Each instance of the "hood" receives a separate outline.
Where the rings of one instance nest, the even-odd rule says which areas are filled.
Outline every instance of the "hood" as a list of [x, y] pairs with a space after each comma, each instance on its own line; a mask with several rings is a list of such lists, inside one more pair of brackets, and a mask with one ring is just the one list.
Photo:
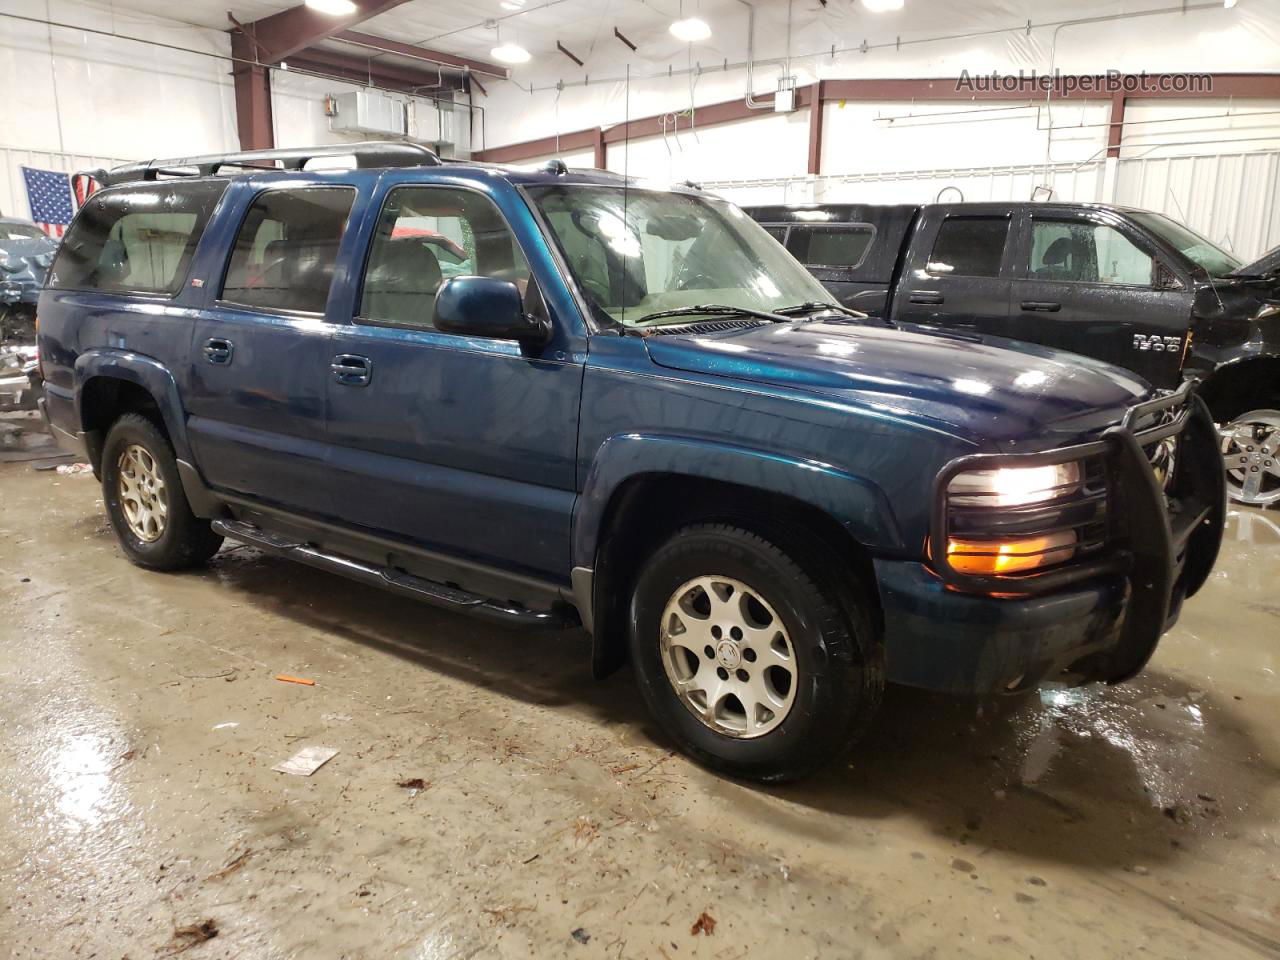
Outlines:
[[1261, 277], [1273, 274], [1280, 270], [1280, 245], [1267, 252], [1262, 257], [1231, 272], [1230, 277]]
[[881, 416], [888, 415], [945, 432], [981, 447], [1009, 452], [1038, 450], [1092, 439], [1121, 418], [1126, 408], [1152, 395], [1151, 388], [1132, 372], [1080, 356], [998, 338], [953, 334], [916, 328], [889, 328], [843, 322], [794, 321], [702, 335], [694, 333], [652, 336], [645, 341], [653, 362], [672, 369], [773, 385], [826, 396]]
[[53, 260], [58, 245], [51, 239], [46, 237], [20, 238], [0, 238], [0, 283], [7, 282], [10, 287], [29, 288], [36, 291], [43, 285], [46, 273]]

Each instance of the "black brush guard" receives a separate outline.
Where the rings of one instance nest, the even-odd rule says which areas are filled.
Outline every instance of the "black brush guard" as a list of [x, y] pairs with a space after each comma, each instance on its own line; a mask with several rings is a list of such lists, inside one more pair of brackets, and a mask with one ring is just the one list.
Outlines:
[[[933, 569], [949, 587], [966, 592], [1011, 597], [1037, 596], [1099, 576], [1123, 574], [1128, 582], [1127, 606], [1117, 643], [1073, 666], [1074, 673], [1115, 684], [1131, 678], [1146, 665], [1160, 638], [1176, 619], [1183, 600], [1195, 594], [1207, 579], [1218, 555], [1226, 512], [1225, 474], [1215, 426], [1205, 404], [1195, 393], [1192, 380], [1177, 391], [1130, 407], [1120, 424], [1108, 429], [1099, 441], [1032, 454], [984, 454], [960, 458], [944, 466], [935, 480], [929, 552]], [[955, 571], [948, 558], [948, 542], [952, 533], [948, 486], [958, 473], [974, 470], [1042, 466], [1084, 461], [1098, 457], [1105, 466], [1105, 541], [1093, 555], [1038, 572], [1014, 576], [980, 576]], [[1178, 447], [1170, 481], [1163, 489], [1145, 450], [1173, 436]], [[1001, 508], [991, 507], [991, 515], [999, 520]], [[1071, 502], [1054, 507], [1070, 510]]]

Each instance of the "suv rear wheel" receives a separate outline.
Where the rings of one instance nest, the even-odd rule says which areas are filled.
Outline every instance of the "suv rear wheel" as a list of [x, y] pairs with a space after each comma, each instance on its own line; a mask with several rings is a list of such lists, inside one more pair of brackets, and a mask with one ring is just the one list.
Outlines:
[[153, 422], [138, 414], [126, 414], [113, 423], [104, 444], [101, 470], [104, 504], [120, 544], [131, 561], [143, 567], [161, 570], [183, 569], [207, 561], [221, 546], [223, 538], [212, 532], [209, 521], [194, 517], [182, 488], [173, 451], [169, 441]]
[[681, 530], [650, 557], [636, 584], [631, 611], [631, 650], [644, 698], [663, 730], [691, 757], [713, 769], [753, 780], [773, 782], [795, 779], [838, 756], [856, 739], [878, 708], [884, 685], [883, 653], [869, 607], [855, 583], [846, 591], [838, 584], [820, 584], [817, 559], [794, 555], [754, 533], [727, 525], [698, 525]]

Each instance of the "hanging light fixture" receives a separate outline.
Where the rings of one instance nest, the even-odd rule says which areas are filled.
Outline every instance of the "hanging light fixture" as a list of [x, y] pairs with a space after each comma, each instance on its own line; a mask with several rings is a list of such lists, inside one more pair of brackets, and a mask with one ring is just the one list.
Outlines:
[[497, 61], [509, 64], [520, 64], [527, 63], [531, 58], [529, 51], [515, 42], [501, 42], [500, 25], [495, 21], [491, 21], [496, 33], [498, 44], [491, 49], [490, 54]]
[[357, 11], [356, 5], [350, 0], [305, 0], [305, 6], [318, 12], [333, 16], [347, 16]]
[[690, 43], [708, 39], [711, 34], [711, 29], [705, 21], [695, 17], [674, 21], [670, 26], [669, 30], [672, 35], [684, 42]]
[[705, 21], [697, 17], [683, 18], [683, 2], [681, 2], [679, 18], [670, 24], [669, 31], [672, 35], [683, 42], [690, 43], [701, 41], [711, 37], [711, 29]]

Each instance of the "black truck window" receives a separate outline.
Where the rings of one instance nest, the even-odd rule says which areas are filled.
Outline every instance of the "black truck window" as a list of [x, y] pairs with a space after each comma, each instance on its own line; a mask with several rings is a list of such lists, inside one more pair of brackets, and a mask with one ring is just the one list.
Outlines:
[[271, 310], [320, 314], [324, 313], [342, 235], [356, 192], [350, 187], [310, 187], [264, 191], [253, 201], [241, 225], [231, 257], [220, 299], [234, 304]]
[[1083, 221], [1037, 220], [1033, 222], [1031, 251], [1028, 276], [1035, 279], [1144, 286], [1152, 285], [1153, 258], [1142, 251], [1118, 230], [1107, 225]]
[[793, 226], [787, 239], [787, 250], [806, 266], [852, 268], [861, 264], [871, 246], [876, 230], [872, 224], [844, 224], [840, 225], [813, 225]]
[[945, 276], [994, 277], [999, 275], [1010, 222], [1006, 217], [949, 217], [941, 226], [926, 268], [929, 273]]
[[156, 184], [100, 192], [87, 201], [64, 239], [50, 273], [48, 285], [53, 288], [91, 290], [119, 293], [175, 295], [181, 287], [200, 238], [227, 182], [208, 180], [181, 184]]

